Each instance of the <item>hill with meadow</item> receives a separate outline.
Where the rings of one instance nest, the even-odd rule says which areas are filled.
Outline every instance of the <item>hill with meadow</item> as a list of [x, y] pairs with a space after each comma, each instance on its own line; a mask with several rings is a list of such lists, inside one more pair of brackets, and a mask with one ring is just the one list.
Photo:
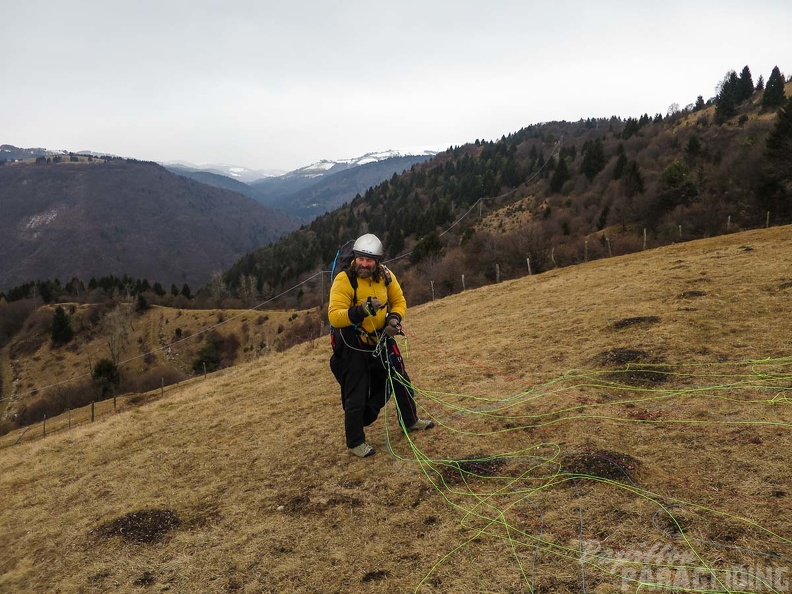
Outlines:
[[[464, 291], [409, 308], [400, 342], [422, 415], [436, 420], [435, 430], [405, 435], [391, 403], [367, 433], [378, 454], [361, 461], [345, 451], [339, 390], [328, 368], [327, 338], [304, 341], [171, 386], [119, 398], [118, 409], [90, 422], [78, 411], [42, 422], [0, 437], [0, 549], [0, 590], [79, 592], [534, 592], [610, 594], [623, 591], [780, 592], [788, 590], [792, 557], [789, 468], [792, 463], [792, 367], [789, 311], [792, 294], [792, 226], [776, 226], [616, 255]], [[190, 311], [156, 307], [134, 314], [128, 325], [172, 338], [179, 327], [198, 343], [202, 334], [241, 332], [241, 313], [214, 311], [212, 321], [193, 319]], [[48, 361], [54, 378], [67, 376], [77, 361], [46, 342], [27, 345], [30, 365]], [[259, 325], [278, 335], [269, 323], [288, 325], [290, 320], [269, 318]], [[294, 323], [311, 312], [290, 312]], [[146, 349], [132, 340], [133, 355]]]

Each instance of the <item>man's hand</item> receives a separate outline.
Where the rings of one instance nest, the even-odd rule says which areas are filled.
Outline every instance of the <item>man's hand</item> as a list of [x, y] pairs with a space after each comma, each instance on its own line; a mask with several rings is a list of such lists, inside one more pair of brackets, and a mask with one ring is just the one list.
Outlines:
[[383, 332], [390, 337], [400, 334], [402, 331], [399, 320], [395, 317], [391, 317], [384, 328]]
[[369, 297], [366, 301], [364, 305], [364, 310], [368, 316], [372, 316], [376, 315], [377, 311], [382, 307], [382, 302], [378, 298], [374, 297]]

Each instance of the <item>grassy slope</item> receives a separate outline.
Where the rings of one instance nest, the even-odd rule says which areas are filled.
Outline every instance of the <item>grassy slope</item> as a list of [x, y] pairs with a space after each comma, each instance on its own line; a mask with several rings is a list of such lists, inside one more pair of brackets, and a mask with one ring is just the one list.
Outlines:
[[[327, 367], [327, 346], [323, 341], [298, 346], [175, 388], [164, 398], [94, 423], [0, 450], [0, 591], [85, 592], [163, 590], [174, 592], [520, 592], [581, 592], [583, 578], [589, 592], [619, 592], [622, 569], [613, 559], [628, 557], [688, 564], [704, 567], [792, 567], [789, 467], [791, 462], [790, 359], [747, 365], [744, 360], [789, 357], [792, 323], [788, 315], [791, 295], [792, 227], [782, 227], [720, 237], [582, 265], [472, 291], [412, 309], [407, 316], [408, 368], [416, 385], [426, 390], [418, 399], [440, 427], [409, 439], [398, 434], [392, 412], [367, 431], [378, 452], [374, 459], [353, 460], [344, 449], [338, 390]], [[181, 524], [156, 543], [129, 543], [119, 536], [104, 536], [101, 526], [143, 509], [175, 511]], [[627, 374], [605, 375], [616, 348], [643, 352], [667, 376], [634, 388]], [[479, 463], [478, 474], [493, 469], [498, 477], [455, 482], [453, 468], [442, 462], [475, 455], [497, 457], [497, 463]], [[595, 547], [607, 558], [580, 571], [581, 538], [587, 551]], [[615, 329], [615, 321], [650, 316], [660, 318]], [[781, 372], [765, 384], [759, 373]], [[387, 452], [385, 427], [396, 458]], [[495, 408], [506, 397], [509, 408]]]
[[[139, 378], [148, 375], [158, 382], [162, 369], [177, 370], [188, 375], [192, 373], [192, 365], [214, 328], [224, 336], [234, 335], [238, 339], [237, 362], [256, 360], [260, 354], [272, 352], [286, 335], [309, 317], [317, 318], [318, 307], [309, 312], [237, 310], [182, 310], [155, 306], [143, 313], [131, 317], [129, 335], [121, 356], [122, 370], [128, 378]], [[92, 364], [103, 358], [110, 358], [107, 336], [100, 329], [84, 330], [81, 318], [90, 316], [91, 305], [78, 305], [71, 324], [77, 331], [74, 340], [64, 347], [53, 347], [50, 340], [51, 323], [54, 306], [42, 306], [31, 318], [14, 342], [24, 354], [10, 361], [7, 350], [0, 352], [0, 365], [8, 367], [3, 394], [11, 396], [7, 404], [10, 414], [48, 387], [69, 379], [88, 381]], [[286, 329], [286, 334], [279, 333], [278, 328]], [[149, 352], [151, 359], [144, 357]]]

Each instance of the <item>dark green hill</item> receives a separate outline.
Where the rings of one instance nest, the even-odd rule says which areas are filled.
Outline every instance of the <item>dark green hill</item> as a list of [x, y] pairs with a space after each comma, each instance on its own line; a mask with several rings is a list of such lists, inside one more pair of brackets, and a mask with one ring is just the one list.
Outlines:
[[187, 283], [196, 287], [207, 282], [213, 273], [226, 269], [246, 253], [277, 239], [297, 226], [295, 219], [284, 213], [270, 209], [241, 194], [208, 186], [176, 175], [156, 164], [118, 159], [94, 161], [19, 163], [0, 166], [0, 255], [0, 290], [33, 280], [58, 278], [68, 280], [75, 276], [83, 280], [113, 274], [126, 274], [164, 283]]

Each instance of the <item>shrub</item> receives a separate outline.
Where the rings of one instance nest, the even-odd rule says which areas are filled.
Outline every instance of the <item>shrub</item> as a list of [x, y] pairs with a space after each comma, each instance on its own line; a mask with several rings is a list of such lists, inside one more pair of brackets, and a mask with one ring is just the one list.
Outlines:
[[240, 346], [240, 342], [234, 333], [225, 337], [216, 330], [212, 330], [207, 337], [207, 344], [199, 350], [198, 356], [193, 362], [192, 369], [195, 374], [204, 372], [204, 365], [207, 372], [212, 371], [233, 365], [236, 360]]
[[99, 387], [101, 396], [105, 397], [110, 394], [113, 390], [119, 386], [121, 379], [121, 375], [117, 365], [108, 359], [104, 358], [98, 361], [94, 367], [92, 374], [93, 379]]
[[64, 307], [58, 306], [55, 310], [52, 318], [51, 337], [53, 345], [58, 346], [68, 343], [74, 337], [74, 330], [72, 329], [70, 319], [63, 308]]

